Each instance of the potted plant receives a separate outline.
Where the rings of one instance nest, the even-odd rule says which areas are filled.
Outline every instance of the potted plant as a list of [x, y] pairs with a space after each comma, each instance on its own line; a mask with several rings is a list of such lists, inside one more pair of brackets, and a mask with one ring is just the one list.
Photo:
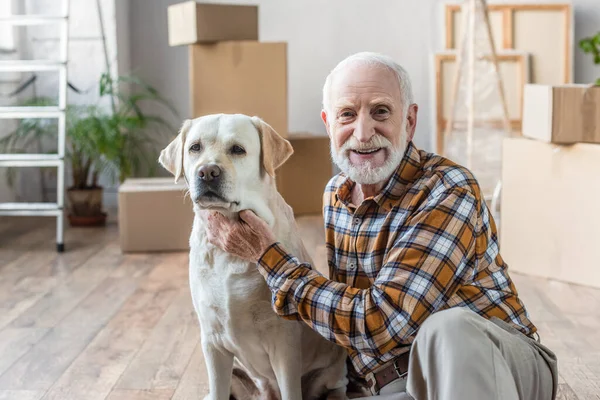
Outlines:
[[[68, 216], [71, 226], [93, 226], [105, 224], [106, 217], [102, 203], [103, 189], [99, 184], [99, 175], [104, 174], [122, 183], [127, 177], [141, 174], [152, 175], [155, 169], [158, 147], [163, 132], [171, 132], [175, 130], [164, 119], [156, 115], [144, 113], [141, 102], [157, 102], [166, 106], [176, 115], [174, 109], [160, 96], [156, 90], [135, 77], [123, 76], [114, 80], [107, 74], [103, 74], [100, 81], [100, 97], [109, 96], [111, 106], [109, 110], [98, 105], [84, 106], [71, 105], [67, 108], [66, 129], [66, 160], [70, 163], [71, 185], [67, 188]], [[55, 137], [57, 130], [56, 121], [24, 119], [19, 122], [18, 128], [0, 141], [0, 146], [4, 152], [22, 152], [33, 144], [48, 141], [56, 142]], [[27, 102], [28, 105], [45, 105], [52, 104], [51, 100], [43, 98]], [[130, 85], [132, 90], [126, 92], [121, 89], [124, 83]], [[48, 153], [56, 153], [56, 147], [50, 149]]]
[[[592, 55], [594, 64], [596, 65], [600, 65], [600, 31], [595, 35], [590, 37], [584, 38], [579, 41], [579, 46], [584, 53], [588, 53]], [[600, 77], [595, 80], [595, 85], [600, 86]]]

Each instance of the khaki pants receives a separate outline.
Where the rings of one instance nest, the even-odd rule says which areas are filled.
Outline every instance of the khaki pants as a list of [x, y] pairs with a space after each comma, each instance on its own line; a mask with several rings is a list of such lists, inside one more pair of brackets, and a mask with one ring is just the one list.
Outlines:
[[497, 399], [542, 400], [555, 399], [557, 387], [557, 361], [555, 355], [548, 349], [538, 342], [525, 336], [503, 321], [495, 318], [488, 320], [469, 310], [460, 308], [454, 308], [435, 313], [426, 320], [420, 329], [411, 348], [408, 375], [405, 379], [400, 379], [382, 388], [378, 396], [367, 397], [363, 399], [388, 400], [412, 399], [419, 400], [493, 400]]

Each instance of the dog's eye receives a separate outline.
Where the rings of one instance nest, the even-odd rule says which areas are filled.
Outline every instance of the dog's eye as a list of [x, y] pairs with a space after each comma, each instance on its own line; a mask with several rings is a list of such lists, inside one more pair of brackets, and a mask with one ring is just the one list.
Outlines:
[[201, 145], [199, 143], [195, 143], [190, 147], [190, 151], [195, 152], [199, 152], [201, 149]]
[[241, 155], [246, 154], [246, 152], [244, 148], [238, 145], [235, 145], [231, 147], [230, 152], [235, 155]]

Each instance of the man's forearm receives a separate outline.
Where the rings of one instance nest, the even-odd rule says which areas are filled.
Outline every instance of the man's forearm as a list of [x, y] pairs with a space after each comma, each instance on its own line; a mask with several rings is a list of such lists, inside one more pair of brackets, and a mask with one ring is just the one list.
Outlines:
[[[398, 345], [402, 343], [396, 330], [386, 329], [384, 321], [393, 314], [397, 314], [397, 306], [389, 303], [384, 294], [376, 286], [369, 289], [357, 289], [343, 283], [331, 281], [287, 252], [280, 244], [276, 243], [269, 247], [260, 259], [258, 265], [259, 270], [266, 280], [273, 293], [273, 308], [278, 315], [288, 319], [301, 319], [325, 338], [340, 345], [374, 357], [380, 356]], [[396, 329], [408, 328], [408, 315], [401, 319], [394, 317], [397, 321]]]

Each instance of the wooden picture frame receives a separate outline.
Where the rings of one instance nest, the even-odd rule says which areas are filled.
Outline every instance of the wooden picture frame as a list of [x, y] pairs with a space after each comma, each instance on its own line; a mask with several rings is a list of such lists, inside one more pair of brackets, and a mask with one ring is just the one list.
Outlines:
[[[500, 69], [509, 108], [509, 116], [512, 129], [517, 131], [521, 130], [524, 88], [526, 83], [530, 82], [529, 54], [521, 52], [509, 51], [502, 51], [497, 54]], [[436, 152], [443, 156], [444, 146], [444, 133], [447, 122], [446, 114], [450, 112], [451, 104], [445, 104], [445, 99], [450, 99], [452, 93], [449, 93], [455, 75], [444, 72], [446, 63], [455, 63], [457, 56], [455, 51], [436, 52], [434, 56], [436, 83]], [[487, 120], [485, 124], [490, 124], [494, 126], [502, 127], [503, 123], [501, 118], [497, 120]], [[508, 76], [502, 75], [502, 69], [507, 65], [511, 65], [513, 73]]]
[[[567, 3], [543, 3], [539, 4], [488, 4], [488, 8], [497, 51], [506, 50], [515, 50], [531, 53], [531, 78], [532, 83], [555, 85], [573, 83], [573, 46], [574, 40], [572, 14], [572, 6]], [[456, 49], [458, 44], [461, 4], [446, 4], [445, 11], [445, 49]], [[556, 52], [556, 41], [560, 41], [558, 47], [563, 49], [562, 52]], [[561, 71], [553, 71], [556, 65], [560, 65]]]

